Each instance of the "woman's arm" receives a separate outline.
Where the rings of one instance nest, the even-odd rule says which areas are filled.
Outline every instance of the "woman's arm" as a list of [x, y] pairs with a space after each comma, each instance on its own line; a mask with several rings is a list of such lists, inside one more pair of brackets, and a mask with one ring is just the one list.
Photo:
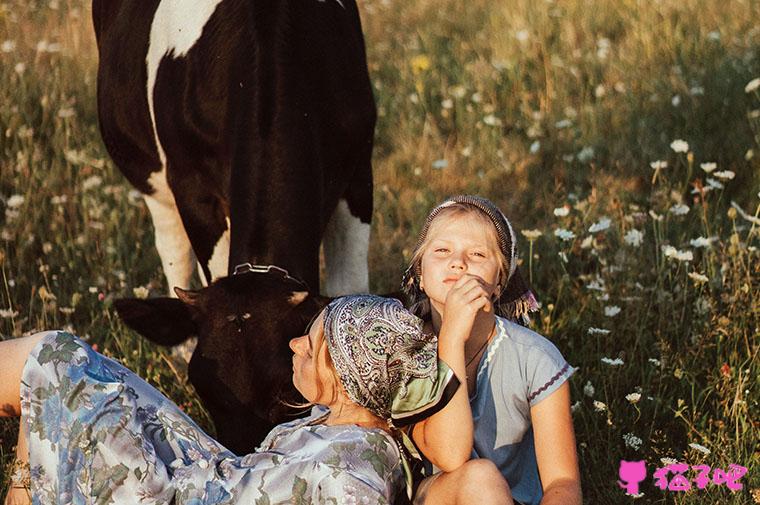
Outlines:
[[582, 500], [578, 463], [572, 419], [570, 409], [570, 395], [569, 384], [566, 382], [554, 392], [531, 408], [531, 416], [534, 434], [535, 448], [539, 473], [543, 487], [544, 495], [540, 505], [580, 505]]
[[30, 353], [41, 339], [50, 332], [41, 332], [30, 336], [8, 340], [0, 342], [0, 417], [15, 417], [21, 415], [20, 400], [20, 383], [23, 370]]

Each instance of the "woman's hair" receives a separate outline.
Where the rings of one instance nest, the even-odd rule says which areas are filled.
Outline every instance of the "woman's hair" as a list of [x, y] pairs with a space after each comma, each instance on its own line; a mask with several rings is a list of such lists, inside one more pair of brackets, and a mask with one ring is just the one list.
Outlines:
[[[491, 219], [485, 213], [475, 206], [463, 203], [453, 203], [439, 211], [430, 223], [423, 241], [414, 250], [409, 266], [415, 274], [416, 278], [415, 282], [419, 284], [422, 271], [421, 272], [422, 257], [430, 244], [436, 228], [445, 219], [455, 218], [467, 215], [473, 217], [486, 229], [490, 247], [497, 255], [499, 264], [498, 281], [502, 289], [506, 286], [510, 269], [509, 262], [498, 244], [497, 231]], [[431, 311], [429, 299], [422, 289], [408, 293], [407, 305], [412, 313], [423, 319], [429, 319]]]

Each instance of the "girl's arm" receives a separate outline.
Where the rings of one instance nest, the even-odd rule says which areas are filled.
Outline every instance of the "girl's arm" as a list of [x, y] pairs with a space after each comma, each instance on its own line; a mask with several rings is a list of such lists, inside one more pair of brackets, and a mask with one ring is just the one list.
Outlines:
[[482, 281], [473, 276], [465, 275], [458, 280], [447, 296], [441, 327], [438, 337], [438, 348], [439, 358], [449, 366], [460, 381], [459, 388], [446, 407], [434, 415], [415, 425], [412, 436], [419, 449], [435, 466], [446, 472], [453, 471], [470, 459], [473, 441], [473, 421], [468, 397], [464, 345], [472, 330], [476, 315], [482, 309], [492, 311], [489, 297], [482, 285]]
[[534, 433], [535, 449], [539, 471], [544, 493], [541, 505], [580, 505], [582, 500], [580, 478], [573, 426], [570, 408], [570, 394], [569, 385], [566, 381], [562, 386], [543, 400], [533, 406], [530, 411]]

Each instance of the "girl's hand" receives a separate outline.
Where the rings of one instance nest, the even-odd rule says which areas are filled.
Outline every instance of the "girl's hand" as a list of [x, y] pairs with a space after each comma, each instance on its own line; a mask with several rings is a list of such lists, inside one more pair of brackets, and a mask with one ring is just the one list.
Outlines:
[[479, 277], [469, 274], [465, 274], [457, 280], [448, 293], [445, 302], [440, 335], [463, 342], [468, 339], [476, 317], [480, 311], [489, 312], [493, 311], [488, 285]]

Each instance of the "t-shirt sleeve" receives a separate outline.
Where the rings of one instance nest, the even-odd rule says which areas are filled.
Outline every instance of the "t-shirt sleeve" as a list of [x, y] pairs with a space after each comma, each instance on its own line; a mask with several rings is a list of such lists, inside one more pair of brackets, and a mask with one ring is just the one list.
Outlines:
[[389, 500], [382, 491], [358, 478], [348, 471], [335, 471], [322, 478], [314, 489], [314, 495], [313, 503], [323, 505], [336, 505], [345, 503], [364, 504], [388, 504]]
[[540, 342], [531, 348], [527, 357], [527, 399], [531, 408], [558, 389], [576, 370], [569, 365], [557, 348], [549, 341], [542, 337]]

